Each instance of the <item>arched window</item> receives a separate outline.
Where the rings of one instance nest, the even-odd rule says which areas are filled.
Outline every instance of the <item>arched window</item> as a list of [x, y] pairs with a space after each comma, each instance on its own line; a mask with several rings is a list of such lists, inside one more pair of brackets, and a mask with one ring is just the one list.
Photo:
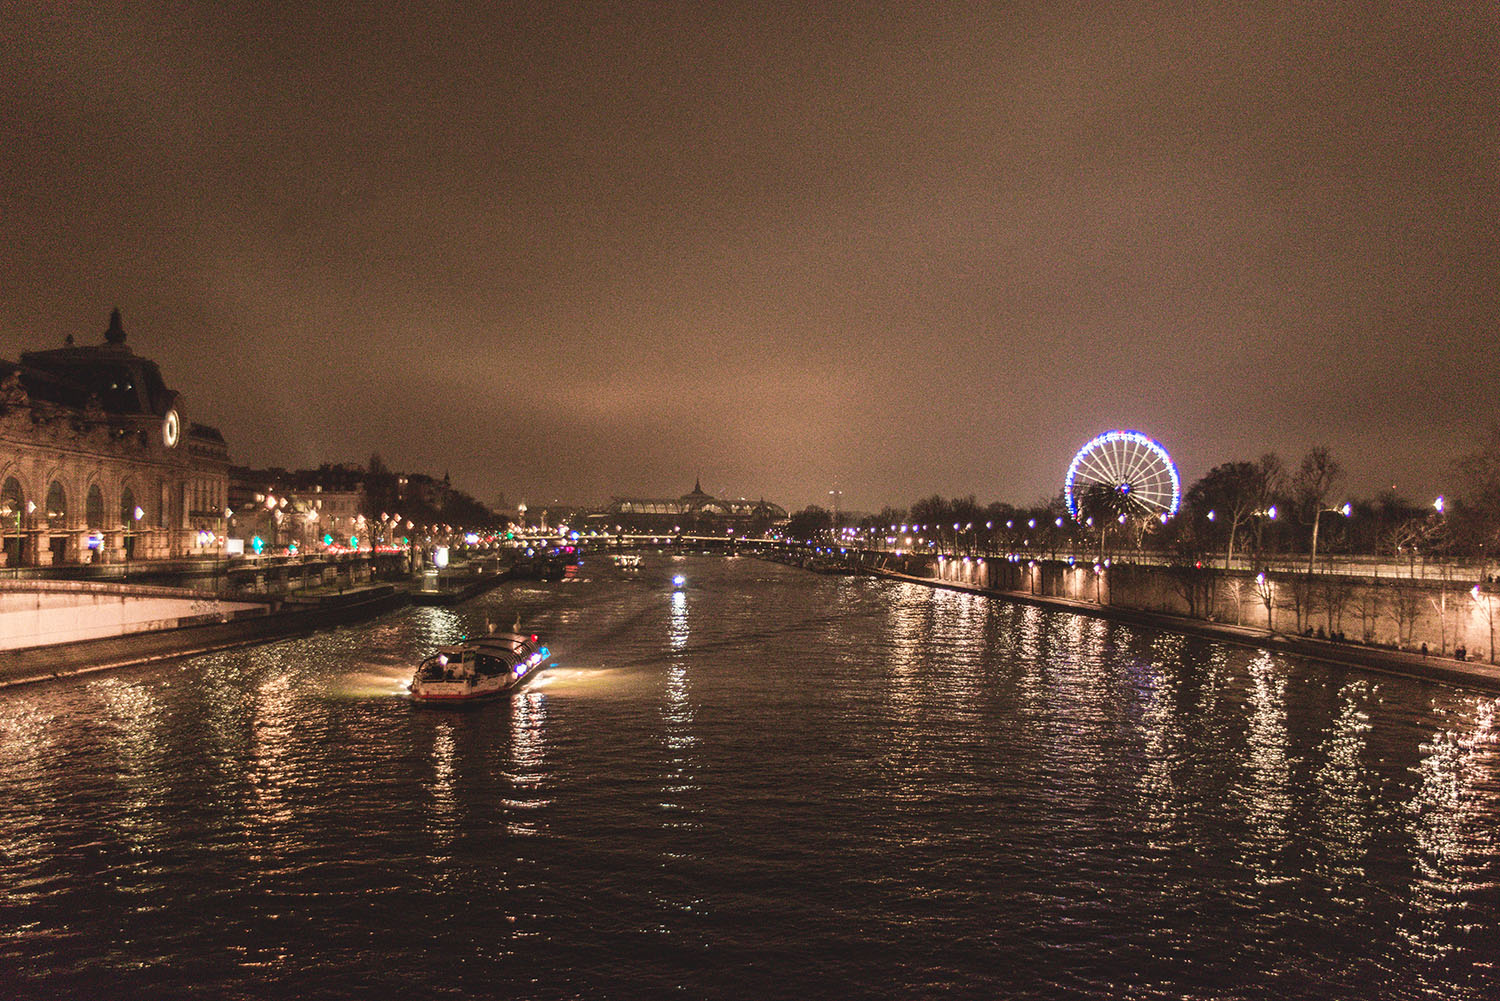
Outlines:
[[86, 515], [87, 527], [91, 530], [100, 530], [104, 528], [104, 503], [102, 493], [97, 483], [90, 487], [86, 499]]
[[0, 519], [5, 530], [14, 532], [20, 530], [22, 517], [24, 513], [24, 494], [17, 479], [12, 477], [6, 479], [0, 491]]
[[127, 487], [122, 490], [120, 502], [120, 523], [124, 530], [122, 543], [127, 561], [135, 556], [136, 531], [139, 526], [138, 519], [136, 515], [137, 505], [133, 491]]
[[21, 565], [24, 548], [24, 537], [22, 533], [26, 516], [24, 494], [18, 481], [13, 477], [9, 477], [0, 488], [0, 536], [4, 539], [3, 546], [7, 565], [13, 567]]
[[64, 527], [67, 516], [67, 504], [66, 493], [62, 485], [59, 481], [54, 480], [49, 486], [46, 499], [46, 515], [50, 528], [57, 529]]
[[130, 488], [126, 486], [121, 493], [120, 508], [120, 525], [128, 530], [134, 531], [137, 520], [135, 510], [137, 506], [134, 494]]

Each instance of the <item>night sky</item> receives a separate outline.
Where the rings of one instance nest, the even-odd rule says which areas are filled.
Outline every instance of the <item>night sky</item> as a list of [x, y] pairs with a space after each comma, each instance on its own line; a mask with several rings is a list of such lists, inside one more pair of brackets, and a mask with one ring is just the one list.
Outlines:
[[801, 507], [841, 488], [845, 510], [905, 504], [932, 492], [1025, 504], [1057, 492], [1073, 451], [1100, 430], [1131, 426], [1160, 439], [1190, 482], [1216, 463], [1329, 444], [1361, 496], [1390, 485], [1415, 501], [1443, 491], [1447, 468], [1500, 416], [1500, 8], [1493, 4], [905, 4], [830, 12], [828, 4], [539, 5], [341, 5], [334, 15], [273, 3], [109, 6], [0, 2], [0, 355], [102, 338], [111, 307], [120, 306], [133, 349], [157, 359], [194, 420], [220, 426], [238, 463], [295, 466], [383, 456], [389, 466], [451, 476], [483, 500], [596, 502], [613, 494], [675, 496], [693, 487]]

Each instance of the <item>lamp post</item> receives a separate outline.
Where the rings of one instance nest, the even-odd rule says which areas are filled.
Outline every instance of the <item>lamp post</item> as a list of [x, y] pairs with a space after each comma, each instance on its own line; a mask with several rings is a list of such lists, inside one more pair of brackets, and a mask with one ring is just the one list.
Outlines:
[[1311, 541], [1309, 564], [1308, 574], [1314, 573], [1318, 538], [1320, 518], [1322, 513], [1334, 513], [1343, 515], [1347, 520], [1352, 514], [1352, 505], [1346, 502], [1342, 507], [1332, 508], [1321, 508], [1316, 511]]
[[126, 535], [124, 547], [124, 568], [123, 579], [128, 582], [131, 555], [138, 536], [138, 525], [144, 515], [143, 509], [137, 504], [130, 513], [131, 520], [137, 525], [135, 533], [131, 531], [131, 525], [127, 522], [126, 529]]

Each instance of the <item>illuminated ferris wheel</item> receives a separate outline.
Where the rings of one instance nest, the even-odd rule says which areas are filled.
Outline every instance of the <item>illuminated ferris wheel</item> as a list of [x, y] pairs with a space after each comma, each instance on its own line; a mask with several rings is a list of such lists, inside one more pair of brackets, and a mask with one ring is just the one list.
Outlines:
[[1065, 482], [1065, 499], [1070, 514], [1076, 519], [1082, 519], [1081, 501], [1091, 488], [1102, 485], [1118, 494], [1118, 508], [1131, 515], [1159, 518], [1164, 521], [1177, 512], [1180, 504], [1180, 480], [1176, 466], [1167, 451], [1150, 436], [1131, 430], [1112, 430], [1099, 435], [1083, 446], [1072, 460]]

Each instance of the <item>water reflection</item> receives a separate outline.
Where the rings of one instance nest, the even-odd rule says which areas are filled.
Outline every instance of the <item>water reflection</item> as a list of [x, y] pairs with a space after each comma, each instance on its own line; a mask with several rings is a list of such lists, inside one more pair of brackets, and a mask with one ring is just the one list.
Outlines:
[[1287, 849], [1290, 836], [1289, 821], [1293, 808], [1292, 765], [1287, 724], [1286, 693], [1287, 680], [1270, 654], [1262, 650], [1248, 666], [1251, 683], [1244, 772], [1235, 787], [1234, 797], [1245, 818], [1245, 834], [1238, 862], [1251, 870], [1258, 885], [1278, 884], [1287, 881], [1280, 859]]
[[680, 652], [687, 644], [689, 637], [688, 612], [687, 596], [684, 591], [679, 590], [672, 592], [668, 636], [670, 649], [675, 652]]
[[509, 796], [505, 800], [507, 833], [532, 837], [543, 832], [541, 811], [553, 801], [549, 795], [549, 776], [546, 759], [547, 697], [534, 687], [529, 686], [509, 698], [509, 753], [506, 777], [511, 787]]
[[296, 818], [294, 799], [296, 786], [295, 747], [299, 729], [305, 722], [298, 713], [294, 676], [284, 669], [272, 674], [256, 686], [251, 728], [250, 757], [247, 770], [250, 787], [248, 807], [248, 833], [261, 849], [260, 858], [272, 857], [280, 850], [297, 847], [292, 825]]
[[696, 822], [684, 820], [675, 814], [694, 812], [688, 799], [699, 790], [693, 753], [699, 740], [694, 731], [695, 716], [692, 701], [686, 650], [689, 638], [689, 607], [686, 593], [680, 590], [672, 592], [668, 626], [669, 657], [662, 712], [666, 758], [662, 789], [662, 808], [670, 813], [663, 822], [666, 827], [697, 827]]
[[[496, 590], [494, 601], [455, 609], [411, 609], [374, 623], [175, 665], [0, 694], [0, 971], [43, 970], [33, 996], [90, 996], [55, 970], [121, 980], [118, 996], [242, 996], [295, 988], [326, 997], [369, 994], [379, 975], [392, 994], [538, 997], [775, 996], [1021, 996], [1494, 998], [1498, 802], [1494, 706], [1400, 679], [1369, 680], [1282, 657], [1075, 616], [883, 582], [840, 581], [742, 560], [744, 579], [708, 560], [686, 567], [696, 586], [679, 596], [636, 580]], [[567, 650], [567, 661], [512, 698], [454, 714], [412, 709], [378, 683], [490, 618], [509, 626], [519, 601], [525, 621]], [[702, 973], [710, 949], [723, 969]]]
[[463, 615], [455, 609], [437, 606], [416, 606], [408, 611], [412, 638], [419, 649], [431, 649], [457, 642], [465, 634], [466, 624]]
[[1177, 713], [1180, 680], [1178, 672], [1158, 669], [1141, 676], [1141, 703], [1143, 710], [1139, 725], [1145, 739], [1143, 750], [1145, 762], [1139, 781], [1144, 813], [1144, 824], [1148, 847], [1159, 853], [1172, 853], [1180, 847], [1182, 839], [1178, 824], [1183, 812], [1183, 794], [1177, 778], [1177, 768], [1183, 754], [1182, 744], [1185, 739]]
[[7, 790], [0, 800], [0, 874], [4, 879], [6, 895], [14, 906], [36, 901], [45, 893], [48, 879], [28, 874], [21, 866], [30, 867], [52, 852], [59, 814], [58, 783], [52, 774], [62, 758], [57, 736], [61, 733], [60, 720], [28, 699], [16, 699], [0, 713], [0, 784]]
[[1485, 700], [1475, 704], [1470, 721], [1436, 732], [1421, 747], [1423, 757], [1414, 769], [1420, 781], [1407, 807], [1408, 827], [1415, 846], [1416, 876], [1401, 933], [1418, 959], [1431, 963], [1456, 960], [1460, 944], [1477, 933], [1485, 950], [1493, 948], [1492, 929], [1472, 924], [1476, 917], [1469, 909], [1477, 892], [1493, 892], [1496, 846], [1493, 825], [1496, 818], [1493, 800], [1497, 776], [1496, 700]]
[[432, 846], [431, 853], [441, 873], [446, 873], [446, 863], [451, 860], [457, 813], [456, 778], [455, 758], [456, 754], [455, 723], [450, 719], [443, 717], [434, 728], [432, 753], [433, 775], [427, 786], [430, 799], [426, 816], [428, 833]]
[[1313, 776], [1317, 822], [1321, 828], [1324, 872], [1334, 902], [1352, 907], [1360, 903], [1366, 875], [1364, 863], [1372, 835], [1370, 804], [1372, 794], [1364, 758], [1371, 721], [1365, 707], [1371, 695], [1370, 684], [1362, 679], [1345, 683], [1338, 694], [1338, 713], [1316, 755], [1320, 763]]
[[164, 833], [166, 819], [162, 807], [168, 791], [162, 772], [167, 752], [161, 738], [161, 708], [153, 693], [145, 684], [115, 677], [95, 681], [92, 687], [99, 700], [100, 719], [112, 730], [106, 744], [115, 754], [119, 809], [112, 818], [121, 837], [138, 850], [149, 846]]

